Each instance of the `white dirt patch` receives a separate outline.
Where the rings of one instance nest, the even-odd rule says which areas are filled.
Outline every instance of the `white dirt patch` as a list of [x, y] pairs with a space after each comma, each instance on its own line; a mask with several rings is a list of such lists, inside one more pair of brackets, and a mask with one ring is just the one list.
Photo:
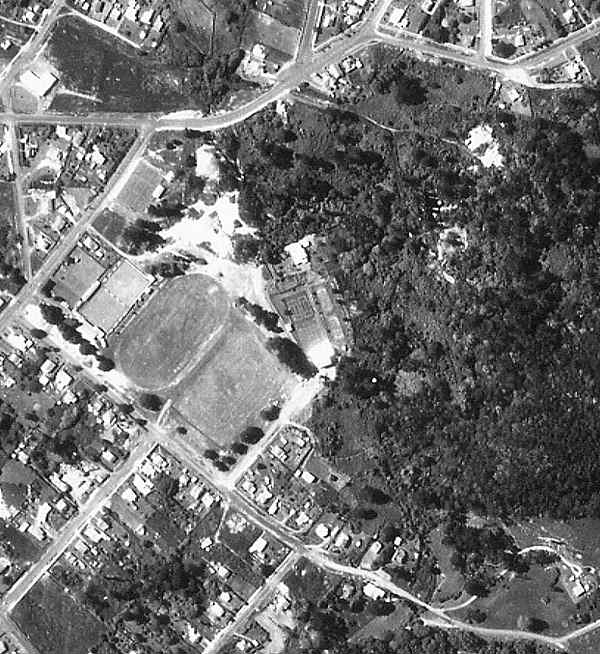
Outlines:
[[44, 168], [49, 168], [58, 173], [62, 168], [61, 152], [56, 146], [50, 145], [47, 149], [43, 158], [37, 162], [34, 170], [38, 170]]
[[0, 518], [4, 520], [10, 520], [18, 513], [18, 509], [14, 507], [8, 505], [5, 501], [0, 490]]
[[504, 158], [500, 151], [498, 142], [494, 139], [492, 127], [486, 124], [482, 124], [472, 129], [465, 143], [470, 150], [480, 161], [482, 165], [486, 168], [494, 166], [500, 168], [504, 167]]
[[211, 181], [218, 181], [219, 177], [219, 165], [216, 153], [216, 149], [214, 145], [204, 144], [196, 149], [196, 163], [195, 174], [199, 177], [204, 177]]
[[200, 217], [195, 217], [187, 215], [180, 221], [168, 229], [161, 231], [160, 235], [169, 242], [165, 249], [176, 252], [198, 253], [199, 248], [210, 249], [221, 258], [231, 258], [233, 251], [232, 239], [235, 235], [254, 234], [256, 230], [244, 224], [240, 217], [238, 199], [240, 195], [236, 192], [222, 194], [213, 205], [207, 205], [201, 199], [191, 207]]

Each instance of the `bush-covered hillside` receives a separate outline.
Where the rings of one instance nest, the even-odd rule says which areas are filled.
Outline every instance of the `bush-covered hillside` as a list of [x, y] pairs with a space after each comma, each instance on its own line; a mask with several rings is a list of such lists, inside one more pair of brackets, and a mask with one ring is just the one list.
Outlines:
[[[275, 112], [267, 112], [223, 135], [222, 145], [238, 158], [244, 174], [241, 192], [244, 218], [261, 229], [264, 259], [273, 260], [284, 245], [312, 231], [326, 235], [340, 266], [338, 276], [349, 305], [354, 307], [355, 350], [339, 367], [339, 376], [312, 420], [325, 452], [343, 466], [359, 451], [362, 468], [351, 470], [386, 487], [421, 527], [425, 516], [442, 509], [471, 509], [504, 516], [584, 516], [600, 514], [600, 447], [599, 360], [600, 168], [583, 150], [594, 143], [583, 117], [593, 115], [594, 98], [577, 96], [578, 116], [522, 118], [481, 103], [475, 112], [468, 96], [450, 110], [441, 96], [429, 91], [422, 104], [424, 116], [443, 115], [445, 123], [429, 130], [428, 122], [395, 132], [375, 125], [348, 111], [321, 111], [298, 104], [290, 109], [287, 125]], [[492, 127], [505, 161], [503, 168], [482, 168], [463, 144], [469, 129], [482, 121]]]

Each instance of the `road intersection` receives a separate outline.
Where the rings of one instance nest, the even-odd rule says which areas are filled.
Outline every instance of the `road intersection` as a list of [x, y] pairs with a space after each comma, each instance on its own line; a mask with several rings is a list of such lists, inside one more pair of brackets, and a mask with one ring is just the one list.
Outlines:
[[[161, 115], [154, 114], [98, 113], [82, 116], [51, 113], [22, 114], [11, 111], [11, 89], [19, 75], [33, 62], [65, 7], [65, 0], [55, 0], [29, 41], [0, 75], [0, 97], [5, 108], [0, 113], [0, 122], [7, 126], [15, 166], [17, 195], [17, 212], [23, 237], [23, 257], [27, 283], [0, 315], [0, 331], [17, 320], [25, 307], [36, 300], [42, 288], [87, 229], [127, 182], [154, 134], [159, 131], [191, 129], [201, 131], [212, 131], [226, 128], [245, 120], [269, 105], [293, 93], [314, 74], [373, 44], [386, 44], [491, 72], [503, 77], [536, 86], [532, 75], [541, 67], [560, 62], [565, 49], [578, 45], [600, 33], [599, 20], [540, 51], [512, 61], [492, 57], [493, 0], [480, 0], [480, 43], [476, 51], [444, 45], [384, 24], [383, 19], [391, 4], [390, 0], [377, 0], [365, 20], [351, 30], [313, 49], [312, 32], [318, 11], [317, 0], [312, 0], [295, 62], [281, 71], [273, 85], [249, 102], [230, 111], [205, 116], [197, 112], [183, 112]], [[112, 496], [158, 443], [180, 459], [220, 493], [225, 502], [289, 547], [290, 554], [227, 628], [209, 646], [211, 654], [265, 602], [287, 572], [300, 557], [305, 557], [320, 567], [333, 573], [374, 583], [398, 598], [409, 602], [426, 612], [425, 622], [446, 628], [460, 629], [495, 638], [529, 639], [563, 650], [570, 640], [600, 627], [599, 621], [560, 638], [513, 630], [493, 630], [468, 624], [452, 618], [441, 608], [432, 606], [389, 580], [385, 573], [343, 565], [318, 547], [308, 545], [296, 534], [253, 505], [236, 487], [237, 481], [276, 435], [276, 428], [288, 421], [317, 394], [320, 385], [315, 382], [314, 386], [306, 385], [283, 410], [281, 416], [259, 447], [253, 448], [231, 475], [219, 474], [179, 435], [166, 432], [155, 424], [149, 424], [144, 442], [135, 446], [126, 462], [97, 490], [51, 544], [37, 563], [21, 576], [0, 602], [0, 626], [13, 631], [24, 642], [10, 618], [10, 612], [38, 580], [44, 576], [95, 514]], [[16, 126], [32, 122], [129, 127], [137, 131], [136, 141], [108, 182], [103, 192], [95, 199], [82, 218], [49, 254], [41, 267], [34, 275], [31, 271], [16, 134]]]

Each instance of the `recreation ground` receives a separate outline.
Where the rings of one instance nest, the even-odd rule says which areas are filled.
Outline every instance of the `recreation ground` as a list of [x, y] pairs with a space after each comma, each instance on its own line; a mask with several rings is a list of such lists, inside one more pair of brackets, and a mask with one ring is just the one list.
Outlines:
[[152, 297], [119, 337], [116, 347], [116, 361], [119, 368], [139, 390], [157, 394], [171, 403], [167, 419], [169, 423], [187, 428], [190, 440], [197, 445], [227, 447], [247, 425], [262, 426], [260, 411], [275, 402], [283, 400], [296, 383], [296, 379], [265, 346], [265, 336], [256, 326], [234, 308], [227, 293], [219, 283], [207, 275], [196, 274], [168, 280]]
[[177, 384], [192, 371], [218, 340], [226, 326], [230, 305], [228, 297], [222, 287], [206, 275], [193, 275], [168, 280], [158, 292], [154, 294], [133, 321], [128, 325], [120, 336], [116, 351], [117, 362], [123, 371], [138, 388], [148, 391], [161, 391]]

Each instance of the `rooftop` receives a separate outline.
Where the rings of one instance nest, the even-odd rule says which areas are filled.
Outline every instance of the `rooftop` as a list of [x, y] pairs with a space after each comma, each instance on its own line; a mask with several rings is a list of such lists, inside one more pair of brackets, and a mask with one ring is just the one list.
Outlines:
[[102, 285], [81, 308], [81, 314], [89, 321], [107, 333], [113, 329], [128, 312], [142, 294], [151, 285], [151, 280], [128, 261], [123, 259]]
[[47, 71], [37, 72], [29, 70], [22, 74], [19, 81], [22, 86], [31, 94], [38, 98], [44, 97], [53, 87], [58, 81], [57, 77]]

